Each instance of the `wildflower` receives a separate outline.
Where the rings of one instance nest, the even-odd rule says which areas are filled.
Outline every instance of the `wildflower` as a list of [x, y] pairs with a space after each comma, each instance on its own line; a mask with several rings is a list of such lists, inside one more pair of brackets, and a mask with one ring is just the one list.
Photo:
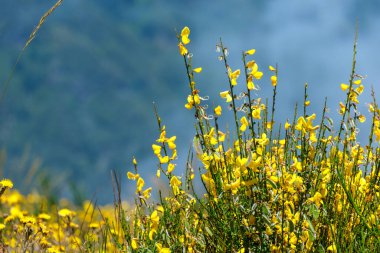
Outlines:
[[331, 245], [327, 248], [328, 253], [329, 252], [331, 252], [336, 253], [337, 251], [336, 245], [334, 244], [333, 244]]
[[93, 229], [97, 229], [101, 226], [100, 225], [99, 223], [93, 223], [95, 222], [89, 224], [89, 228]]
[[176, 136], [171, 136], [173, 137], [170, 137], [167, 141], [169, 149], [170, 149], [172, 150], [176, 148], [175, 139], [176, 141]]
[[143, 179], [140, 177], [139, 177], [137, 181], [137, 186], [136, 191], [139, 192], [141, 191], [145, 183]]
[[220, 105], [218, 105], [214, 110], [215, 115], [220, 116], [222, 112], [222, 109]]
[[253, 76], [251, 75], [249, 75], [247, 79], [247, 89], [250, 90], [254, 90], [255, 88], [255, 86], [253, 82]]
[[232, 101], [232, 98], [229, 91], [223, 91], [225, 92], [220, 92], [220, 94], [221, 98], [227, 99], [226, 100], [227, 104], [228, 103]]
[[134, 248], [134, 250], [138, 248], [138, 243], [136, 238], [133, 238], [131, 241], [131, 246], [133, 250]]
[[148, 188], [142, 192], [142, 194], [145, 199], [149, 199], [151, 194], [152, 188], [153, 187], [150, 187]]
[[255, 49], [251, 49], [249, 50], [248, 50], [244, 53], [247, 55], [252, 55], [257, 51]]
[[259, 71], [258, 70], [258, 66], [256, 62], [253, 62], [250, 74], [251, 75], [256, 79], [258, 80], [261, 79], [262, 75], [263, 77], [263, 72]]
[[190, 39], [188, 38], [190, 34], [190, 29], [186, 26], [182, 29], [181, 34], [181, 39], [183, 44], [185, 45], [189, 43], [190, 41]]
[[5, 188], [7, 188], [12, 189], [13, 187], [13, 182], [11, 180], [7, 179], [2, 179], [0, 182], [0, 187]]
[[169, 162], [169, 157], [167, 156], [163, 156], [165, 157], [159, 157], [160, 162], [161, 164], [165, 164]]
[[171, 253], [170, 248], [163, 248], [161, 243], [156, 243], [156, 247], [158, 251], [158, 253]]
[[162, 147], [158, 145], [154, 144], [152, 144], [152, 148], [154, 152], [155, 155], [159, 155], [161, 153], [161, 149]]
[[180, 190], [179, 191], [179, 186], [182, 184], [180, 180], [175, 176], [173, 176], [170, 180], [170, 185], [172, 188], [174, 195], [175, 195], [179, 194]]
[[59, 209], [58, 215], [62, 217], [71, 217], [75, 215], [75, 212], [65, 208], [60, 210]]
[[199, 73], [202, 71], [202, 68], [200, 67], [193, 69], [194, 72]]
[[274, 66], [269, 65], [269, 70], [274, 72], [275, 71], [277, 70], [273, 67]]
[[349, 87], [349, 85], [347, 84], [341, 83], [340, 88], [341, 86], [342, 91], [346, 91]]
[[128, 179], [133, 180], [135, 180], [139, 178], [140, 176], [140, 175], [136, 173], [136, 174], [133, 173], [128, 171], [127, 174]]
[[308, 201], [315, 203], [317, 207], [321, 207], [320, 206], [322, 203], [323, 205], [322, 194], [318, 192], [316, 192], [313, 197], [309, 198]]
[[178, 45], [180, 53], [180, 54], [184, 56], [184, 55], [188, 54], [188, 50], [187, 49], [184, 45], [183, 43], [179, 43]]
[[241, 132], [244, 132], [249, 124], [247, 118], [244, 116], [243, 116], [240, 121], [241, 124], [240, 129]]
[[288, 121], [287, 120], [284, 126], [286, 131], [287, 130], [290, 128], [291, 124], [290, 125]]
[[231, 70], [231, 68], [228, 68], [228, 74], [231, 81], [231, 85], [233, 86], [237, 85], [237, 79], [240, 75], [240, 69], [238, 69], [234, 71]]
[[252, 116], [255, 120], [256, 119], [260, 120], [261, 118], [261, 108], [254, 108], [252, 111]]
[[167, 172], [170, 173], [175, 169], [175, 164], [169, 163], [168, 165]]
[[39, 219], [44, 220], [50, 220], [51, 216], [48, 214], [44, 213], [40, 213], [38, 216]]
[[271, 77], [272, 86], [275, 87], [277, 84], [277, 76], [274, 75], [272, 76]]

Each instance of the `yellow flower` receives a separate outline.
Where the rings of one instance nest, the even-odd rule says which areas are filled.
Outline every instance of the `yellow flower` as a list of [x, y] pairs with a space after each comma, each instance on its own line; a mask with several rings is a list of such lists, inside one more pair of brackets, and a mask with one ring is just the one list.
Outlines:
[[89, 224], [89, 228], [93, 229], [97, 229], [101, 226], [100, 225], [99, 223], [93, 223], [95, 222]]
[[136, 191], [139, 192], [141, 191], [145, 183], [143, 179], [140, 177], [139, 177], [137, 181], [137, 186]]
[[228, 68], [228, 74], [231, 81], [231, 85], [233, 86], [237, 85], [237, 79], [240, 75], [240, 69], [238, 69], [234, 71], [231, 70], [231, 68]]
[[50, 220], [51, 216], [50, 215], [45, 213], [42, 213], [38, 215], [38, 218], [42, 220]]
[[75, 215], [75, 212], [72, 211], [68, 209], [64, 208], [64, 209], [59, 210], [58, 215], [62, 217], [71, 217]]
[[170, 185], [173, 186], [180, 186], [182, 184], [180, 180], [175, 176], [173, 176], [170, 180]]
[[222, 91], [224, 92], [220, 92], [220, 94], [221, 98], [227, 99], [226, 100], [227, 104], [228, 103], [232, 101], [232, 98], [229, 91]]
[[276, 71], [276, 70], [273, 66], [269, 65], [269, 70], [272, 71]]
[[327, 249], [328, 252], [331, 252], [336, 253], [337, 251], [336, 245], [334, 244], [332, 245], [330, 245]]
[[260, 108], [256, 108], [252, 110], [252, 117], [255, 119], [261, 119], [261, 110]]
[[240, 127], [240, 131], [243, 132], [244, 132], [249, 124], [247, 119], [244, 115], [240, 120], [241, 125]]
[[188, 54], [188, 50], [187, 49], [184, 45], [183, 43], [179, 43], [178, 45], [179, 49], [181, 55], [185, 55]]
[[341, 83], [340, 88], [341, 86], [342, 91], [346, 91], [349, 87], [349, 85], [347, 84]]
[[135, 174], [131, 172], [127, 172], [127, 175], [128, 179], [133, 180], [135, 180], [139, 178], [140, 177], [139, 174], [135, 173], [137, 174]]
[[172, 188], [174, 195], [176, 195], [180, 193], [179, 185], [180, 186], [182, 184], [180, 180], [175, 176], [173, 176], [170, 180], [170, 185]]
[[158, 251], [158, 253], [171, 253], [171, 252], [170, 248], [163, 248], [161, 243], [156, 243], [156, 247]]
[[157, 223], [159, 222], [159, 218], [158, 214], [156, 210], [155, 210], [151, 213], [150, 218], [150, 219], [153, 223]]
[[258, 70], [258, 66], [256, 62], [251, 63], [253, 64], [247, 64], [247, 67], [251, 69], [251, 72], [250, 73], [254, 78], [259, 80], [263, 76], [263, 72], [259, 71]]
[[175, 169], [175, 164], [169, 163], [171, 164], [168, 164], [167, 172], [170, 173]]
[[202, 68], [200, 67], [193, 69], [194, 72], [199, 73], [202, 71]]
[[138, 247], [137, 239], [135, 238], [134, 237], [131, 241], [131, 245], [132, 249], [137, 249]]
[[176, 148], [176, 144], [174, 143], [176, 139], [176, 136], [171, 136], [173, 137], [170, 137], [167, 141], [169, 148], [170, 149], [172, 150]]
[[273, 75], [275, 76], [271, 76], [272, 87], [273, 86], [274, 88], [277, 84], [277, 76]]
[[247, 86], [248, 90], [252, 90], [255, 89], [255, 86], [252, 80], [252, 78], [249, 78], [247, 84]]
[[284, 128], [285, 126], [285, 130], [289, 129], [291, 125], [291, 123], [290, 125], [288, 121], [286, 121]]
[[248, 55], [253, 55], [254, 54], [256, 50], [255, 49], [251, 49], [247, 51], [244, 53]]
[[143, 191], [143, 193], [142, 193], [145, 199], [149, 199], [151, 194], [152, 188], [153, 187], [149, 187], [149, 188]]
[[214, 109], [214, 111], [215, 115], [220, 116], [222, 112], [222, 109], [220, 105], [218, 106]]
[[157, 155], [161, 153], [161, 149], [162, 147], [158, 145], [154, 144], [152, 144], [152, 148], [154, 152], [155, 155]]
[[2, 179], [0, 182], [0, 186], [3, 188], [7, 188], [12, 189], [13, 187], [13, 182], [11, 180], [7, 179]]
[[181, 39], [183, 44], [185, 45], [189, 43], [190, 41], [191, 40], [187, 37], [190, 35], [190, 29], [186, 26], [182, 29], [181, 34]]
[[169, 162], [169, 157], [167, 156], [163, 156], [165, 157], [159, 157], [160, 162], [161, 164], [165, 164]]
[[321, 193], [317, 192], [316, 192], [313, 197], [309, 198], [308, 201], [311, 202], [316, 203], [314, 204], [318, 207], [320, 207], [321, 204], [323, 204], [322, 195]]

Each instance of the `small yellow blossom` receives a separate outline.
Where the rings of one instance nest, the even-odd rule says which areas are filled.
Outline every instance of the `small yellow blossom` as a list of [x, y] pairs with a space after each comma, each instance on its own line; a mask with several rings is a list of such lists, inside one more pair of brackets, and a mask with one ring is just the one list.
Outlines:
[[255, 49], [251, 49], [249, 50], [248, 50], [244, 53], [248, 55], [252, 55], [257, 51]]
[[220, 105], [218, 105], [214, 110], [215, 115], [220, 116], [222, 113], [222, 109]]
[[137, 174], [135, 174], [131, 172], [127, 172], [127, 175], [128, 179], [133, 180], [135, 180], [139, 178], [140, 177], [139, 174], [135, 173]]
[[228, 74], [231, 81], [231, 85], [233, 86], [237, 85], [237, 79], [240, 75], [240, 69], [234, 70], [236, 71], [232, 71], [229, 67], [228, 70]]
[[349, 85], [347, 84], [341, 83], [340, 88], [341, 86], [342, 91], [346, 91], [349, 87]]
[[137, 186], [136, 191], [139, 192], [141, 191], [145, 183], [146, 182], [142, 179], [144, 178], [139, 177], [137, 181]]
[[184, 45], [183, 43], [179, 43], [178, 45], [180, 53], [180, 54], [184, 56], [184, 55], [188, 54], [188, 50], [187, 49]]
[[221, 98], [227, 99], [226, 100], [227, 104], [228, 103], [232, 101], [232, 98], [229, 91], [223, 91], [225, 92], [220, 92], [220, 94]]
[[75, 215], [75, 212], [72, 211], [68, 209], [64, 208], [64, 209], [59, 210], [58, 215], [62, 217], [71, 217]]
[[272, 85], [273, 87], [277, 86], [277, 76], [273, 75], [272, 77], [271, 75], [271, 79]]
[[202, 72], [202, 68], [200, 67], [193, 69], [193, 71], [197, 73], [198, 73]]
[[0, 187], [12, 189], [13, 187], [13, 182], [11, 180], [7, 179], [2, 179], [0, 182]]
[[189, 43], [190, 41], [190, 39], [188, 38], [190, 34], [190, 29], [186, 26], [182, 29], [181, 34], [181, 39], [183, 44], [185, 45]]

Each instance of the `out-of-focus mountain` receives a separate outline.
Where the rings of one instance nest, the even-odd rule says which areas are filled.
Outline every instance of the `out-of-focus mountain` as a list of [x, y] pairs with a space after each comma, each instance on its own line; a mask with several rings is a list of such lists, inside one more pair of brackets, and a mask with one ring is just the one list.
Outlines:
[[[133, 155], [143, 158], [150, 150], [150, 143], [155, 140], [156, 130], [152, 101], [156, 102], [163, 113], [171, 110], [182, 100], [177, 94], [183, 93], [187, 86], [181, 85], [180, 59], [177, 54], [174, 26], [181, 18], [169, 15], [152, 20], [153, 9], [147, 10], [144, 3], [116, 1], [66, 1], [47, 20], [30, 46], [25, 52], [17, 67], [7, 95], [0, 108], [1, 121], [0, 136], [0, 144], [7, 149], [9, 161], [22, 155], [26, 146], [30, 147], [31, 153], [42, 158], [44, 166], [51, 170], [68, 173], [70, 179], [86, 185], [88, 192], [94, 191], [94, 185], [101, 185], [98, 190], [111, 192], [110, 169], [126, 169]], [[0, 24], [0, 72], [1, 80], [5, 79], [9, 73], [21, 48], [41, 16], [55, 2], [5, 1], [1, 4], [0, 13], [2, 20]], [[5, 169], [5, 174], [11, 174], [12, 163], [8, 163]], [[106, 178], [106, 184], [99, 183]]]

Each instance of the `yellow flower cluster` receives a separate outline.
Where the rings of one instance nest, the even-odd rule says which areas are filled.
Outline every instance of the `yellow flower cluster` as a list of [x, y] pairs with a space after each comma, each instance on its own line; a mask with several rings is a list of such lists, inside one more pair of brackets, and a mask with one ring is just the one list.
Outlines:
[[[307, 84], [301, 114], [296, 110], [284, 124], [275, 123], [275, 104], [278, 82], [278, 67], [269, 66], [270, 78], [265, 79], [255, 60], [246, 60], [257, 52], [254, 48], [243, 52], [243, 68], [232, 70], [228, 63], [228, 52], [221, 41], [216, 47], [225, 68], [227, 88], [218, 95], [227, 102], [235, 123], [226, 129], [218, 123], [222, 115], [222, 106], [214, 106], [210, 116], [207, 112], [206, 97], [202, 98], [196, 86], [196, 74], [202, 73], [202, 67], [192, 68], [192, 55], [186, 47], [190, 42], [190, 29], [186, 26], [177, 36], [179, 49], [184, 61], [190, 90], [185, 107], [193, 112], [196, 120], [193, 150], [189, 152], [185, 168], [176, 168], [177, 153], [176, 136], [169, 136], [156, 111], [159, 129], [158, 138], [151, 146], [157, 161], [157, 200], [151, 200], [152, 187], [147, 188], [137, 161], [133, 158], [133, 170], [127, 172], [127, 176], [135, 185], [135, 206], [126, 207], [120, 200], [120, 192], [116, 191], [115, 206], [97, 208], [87, 201], [82, 207], [71, 208], [66, 204], [59, 206], [50, 205], [42, 196], [24, 196], [13, 190], [13, 183], [6, 179], [0, 181], [1, 210], [0, 223], [0, 247], [17, 252], [94, 252], [221, 252], [380, 252], [380, 111], [374, 95], [369, 107], [370, 130], [367, 144], [357, 142], [358, 125], [366, 121], [366, 117], [358, 110], [359, 96], [364, 90], [361, 76], [355, 72], [355, 58], [353, 62], [353, 73], [348, 84], [341, 84], [340, 88], [347, 93], [345, 100], [339, 103], [340, 120], [337, 127], [329, 117], [325, 106], [321, 115], [308, 112]], [[252, 90], [258, 90], [259, 82], [262, 87], [268, 86], [273, 88], [272, 103], [262, 101]], [[246, 84], [238, 88], [238, 81]]]
[[34, 193], [24, 196], [16, 190], [10, 190], [13, 186], [12, 180], [4, 179], [0, 181], [1, 192], [0, 223], [0, 243], [1, 249], [5, 252], [79, 252], [91, 249], [97, 251], [104, 250], [108, 252], [113, 252], [118, 250], [115, 244], [106, 243], [104, 234], [108, 231], [113, 234], [115, 239], [121, 239], [117, 231], [111, 223], [115, 224], [114, 211], [113, 206], [103, 207], [96, 208], [91, 202], [85, 201], [82, 207], [69, 208], [67, 201], [62, 201], [61, 205], [68, 206], [63, 209], [51, 203], [43, 196]]

